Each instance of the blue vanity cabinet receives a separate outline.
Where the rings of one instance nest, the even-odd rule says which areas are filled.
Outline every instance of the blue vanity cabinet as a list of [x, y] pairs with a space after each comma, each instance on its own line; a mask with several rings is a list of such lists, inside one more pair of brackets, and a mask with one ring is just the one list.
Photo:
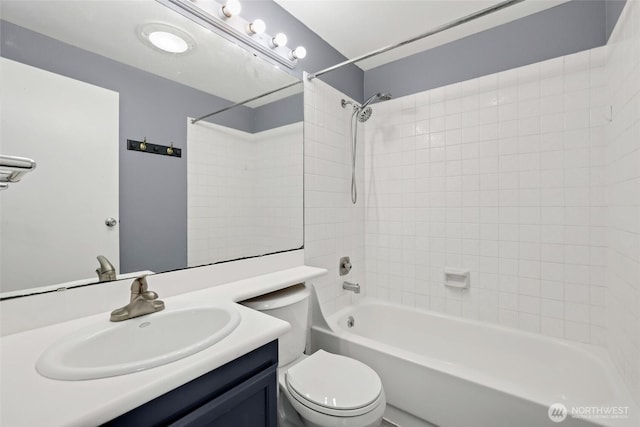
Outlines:
[[153, 400], [104, 424], [111, 427], [158, 427], [162, 426], [185, 427], [277, 427], [277, 341], [273, 341]]

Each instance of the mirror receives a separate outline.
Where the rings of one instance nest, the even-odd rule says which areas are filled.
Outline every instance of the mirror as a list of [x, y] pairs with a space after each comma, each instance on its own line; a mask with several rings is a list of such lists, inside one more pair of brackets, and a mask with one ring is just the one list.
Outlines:
[[[2, 3], [1, 41], [2, 119], [0, 154], [32, 158], [38, 166], [0, 193], [0, 289], [4, 297], [31, 292], [98, 282], [96, 256], [105, 255], [121, 278], [145, 272], [160, 272], [302, 248], [303, 240], [302, 84], [193, 123], [192, 119], [299, 81], [291, 72], [285, 71], [155, 1], [8, 1]], [[186, 35], [188, 50], [181, 54], [164, 52], [150, 44], [148, 33], [168, 27]]]

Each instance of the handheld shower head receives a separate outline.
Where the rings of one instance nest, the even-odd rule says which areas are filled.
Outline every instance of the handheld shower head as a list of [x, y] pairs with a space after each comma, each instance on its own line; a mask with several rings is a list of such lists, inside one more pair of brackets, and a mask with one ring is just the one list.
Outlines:
[[371, 116], [372, 114], [372, 109], [371, 107], [367, 107], [363, 109], [359, 109], [358, 117], [358, 121], [362, 123], [366, 122]]
[[342, 108], [346, 108], [347, 104], [353, 106], [353, 111], [351, 115], [350, 127], [351, 145], [351, 201], [355, 204], [357, 200], [357, 193], [355, 172], [356, 168], [357, 127], [358, 122], [363, 123], [367, 121], [372, 115], [373, 111], [369, 104], [377, 100], [385, 101], [391, 99], [391, 95], [388, 93], [377, 93], [366, 100], [363, 104], [359, 106], [352, 101], [343, 99], [341, 101]]

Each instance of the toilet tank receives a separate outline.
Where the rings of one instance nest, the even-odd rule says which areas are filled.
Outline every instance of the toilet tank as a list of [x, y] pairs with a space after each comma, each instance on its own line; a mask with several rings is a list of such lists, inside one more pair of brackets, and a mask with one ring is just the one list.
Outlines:
[[304, 353], [306, 342], [306, 335], [308, 328], [308, 320], [309, 290], [302, 284], [298, 284], [293, 286], [248, 300], [242, 301], [241, 304], [251, 308], [265, 313], [285, 321], [291, 325], [291, 329], [278, 339], [278, 344], [279, 366], [284, 366], [294, 361]]

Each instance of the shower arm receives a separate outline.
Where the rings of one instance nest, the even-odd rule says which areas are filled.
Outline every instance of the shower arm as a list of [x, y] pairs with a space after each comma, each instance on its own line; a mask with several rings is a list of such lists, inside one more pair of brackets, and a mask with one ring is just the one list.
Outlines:
[[327, 73], [335, 70], [347, 65], [353, 64], [376, 56], [397, 48], [428, 37], [472, 21], [525, 1], [526, 0], [507, 0], [492, 6], [473, 13], [461, 18], [442, 25], [416, 36], [393, 45], [387, 46], [360, 56], [337, 64], [307, 76], [309, 81]]

